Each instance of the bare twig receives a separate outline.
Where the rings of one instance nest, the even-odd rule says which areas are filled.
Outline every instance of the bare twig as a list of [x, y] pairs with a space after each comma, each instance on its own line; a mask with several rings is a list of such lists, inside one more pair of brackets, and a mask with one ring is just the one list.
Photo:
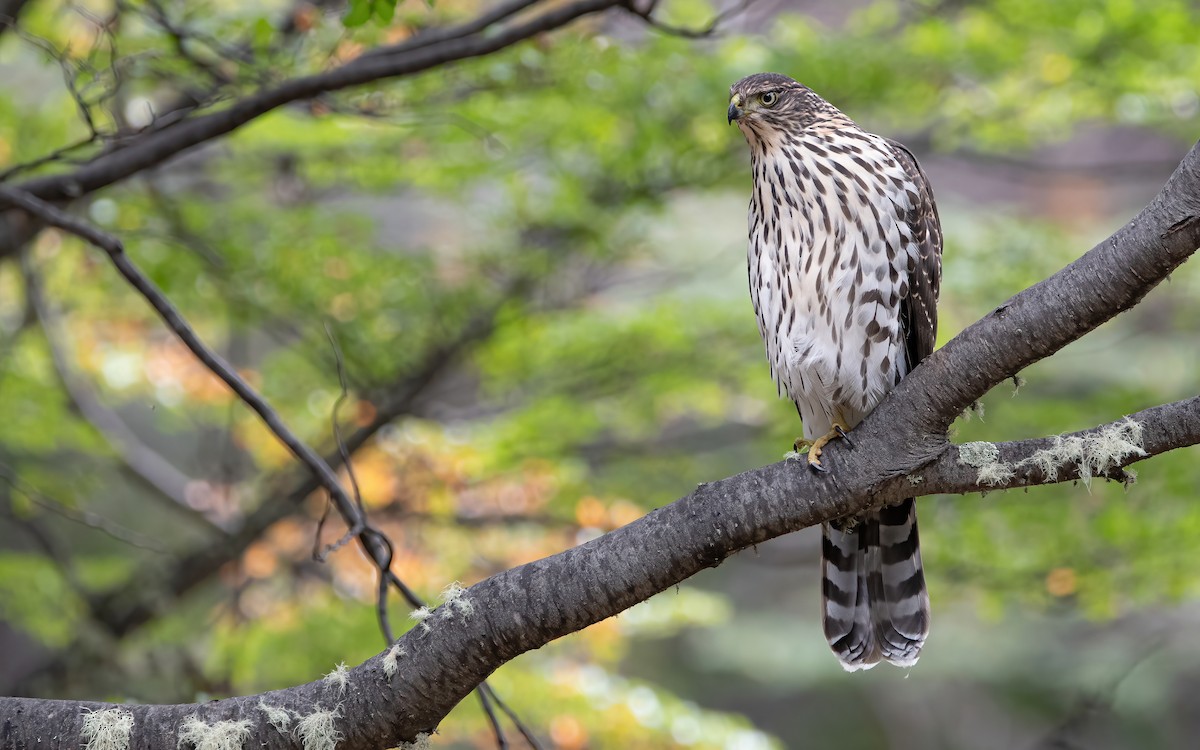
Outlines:
[[[235, 559], [272, 524], [295, 513], [303, 500], [321, 488], [312, 473], [286, 469], [264, 480], [264, 499], [242, 522], [231, 539], [220, 545], [205, 544], [196, 546], [180, 555], [165, 571], [144, 571], [100, 596], [93, 602], [92, 617], [119, 638], [147, 623], [159, 613], [164, 598], [180, 596], [212, 575], [223, 565]], [[519, 281], [500, 290], [497, 299], [474, 315], [455, 333], [423, 354], [414, 366], [374, 393], [371, 399], [377, 406], [373, 419], [346, 437], [346, 447], [351, 455], [363, 447], [382, 429], [404, 415], [413, 413], [423, 396], [471, 345], [485, 338], [494, 330], [499, 310], [526, 287]], [[389, 578], [389, 584], [397, 587], [410, 603], [418, 600], [410, 590], [406, 595], [403, 582]], [[335, 449], [325, 454], [327, 463], [340, 467], [341, 457]]]
[[447, 28], [432, 29], [418, 34], [405, 41], [392, 46], [375, 49], [365, 53], [363, 57], [381, 57], [406, 52], [473, 35], [484, 31], [503, 20], [507, 19], [536, 4], [540, 0], [509, 0], [499, 4], [494, 8], [467, 22]]
[[721, 29], [721, 25], [730, 18], [744, 12], [754, 0], [740, 0], [736, 4], [714, 16], [709, 23], [702, 27], [693, 29], [666, 23], [654, 17], [653, 13], [657, 6], [657, 2], [653, 2], [646, 6], [640, 8], [633, 4], [625, 6], [627, 11], [646, 22], [650, 27], [667, 35], [690, 39], [702, 39], [716, 36]]
[[73, 101], [93, 140], [98, 139], [100, 135], [93, 117], [90, 104], [84, 99], [84, 93], [76, 85], [80, 69], [85, 69], [94, 74], [94, 70], [86, 68], [86, 64], [81, 61], [73, 63], [65, 50], [61, 50], [48, 40], [17, 28], [17, 33], [20, 38], [30, 44], [40, 49], [50, 58], [60, 66], [66, 88]]
[[[361, 532], [366, 523], [366, 512], [362, 501], [360, 489], [349, 453], [341, 434], [339, 419], [340, 408], [348, 397], [348, 390], [344, 362], [340, 348], [327, 322], [324, 328], [334, 355], [340, 388], [340, 393], [332, 408], [331, 417], [331, 426], [339, 456], [350, 480], [359, 513], [358, 521], [348, 529], [341, 539], [323, 548], [319, 547], [322, 529], [327, 515], [323, 513], [317, 528], [314, 544], [314, 561], [323, 562], [328, 555], [338, 550]], [[382, 581], [382, 572], [380, 588], [386, 593], [386, 586]], [[381, 566], [381, 570], [390, 566], [391, 556], [389, 549], [388, 566]], [[394, 639], [388, 637], [389, 642]]]
[[378, 621], [386, 643], [389, 647], [395, 640], [394, 632], [391, 627], [388, 609], [388, 595], [390, 579], [393, 575], [390, 570], [391, 564], [394, 557], [394, 549], [390, 538], [372, 528], [370, 532], [377, 533], [379, 541], [386, 549], [386, 555], [377, 567], [379, 575], [377, 580], [376, 611]]
[[26, 162], [18, 163], [11, 166], [0, 172], [0, 182], [3, 182], [20, 173], [33, 170], [51, 163], [68, 163], [79, 165], [86, 163], [86, 160], [69, 158], [71, 154], [84, 148], [95, 144], [101, 140], [99, 134], [93, 132], [88, 137], [54, 150], [49, 153]]
[[166, 195], [152, 172], [146, 175], [143, 184], [157, 214], [165, 219], [168, 225], [169, 232], [163, 239], [176, 243], [190, 251], [210, 266], [219, 271], [227, 270], [228, 264], [226, 259], [190, 227], [179, 206], [179, 202]]
[[217, 65], [194, 54], [189, 43], [194, 40], [209, 46], [221, 57], [227, 59], [235, 59], [234, 51], [195, 31], [172, 21], [163, 5], [157, 0], [144, 0], [148, 10], [143, 11], [124, 2], [118, 2], [119, 7], [139, 10], [141, 14], [163, 30], [170, 39], [177, 55], [182, 59], [211, 79], [214, 86], [221, 87], [233, 83], [234, 79]]
[[[338, 414], [341, 406], [349, 396], [342, 353], [331, 328], [326, 323], [325, 330], [334, 353], [341, 392], [332, 409], [332, 428], [339, 453], [350, 478], [361, 515], [362, 528], [349, 530], [340, 541], [324, 549], [320, 556], [313, 555], [319, 561], [344, 544], [355, 535], [364, 534], [372, 538], [377, 546], [383, 550], [383, 557], [376, 555], [374, 559], [378, 572], [376, 604], [376, 613], [386, 645], [390, 646], [395, 640], [388, 611], [388, 592], [391, 583], [411, 607], [424, 607], [426, 603], [390, 571], [394, 553], [393, 543], [387, 536], [369, 523], [349, 454], [341, 435]], [[485, 680], [475, 691], [494, 731], [499, 750], [506, 750], [509, 744], [491, 706], [492, 699], [501, 707], [528, 740], [535, 750], [541, 749], [515, 713], [504, 704]], [[320, 524], [317, 533], [317, 544], [320, 538]]]
[[526, 741], [533, 750], [542, 750], [542, 746], [534, 733], [523, 723], [519, 717], [499, 696], [489, 684], [485, 683], [480, 688], [487, 692], [491, 698], [497, 705], [510, 719]]
[[255, 412], [271, 431], [317, 478], [350, 524], [359, 523], [358, 507], [343, 488], [329, 465], [285, 424], [276, 410], [222, 357], [201, 341], [191, 326], [163, 293], [128, 257], [119, 239], [23, 191], [0, 185], [0, 199], [33, 215], [46, 224], [71, 233], [104, 250], [119, 272], [151, 305], [167, 325], [203, 364], [231, 388], [237, 396]]
[[1073, 737], [1082, 734], [1088, 722], [1097, 718], [1102, 714], [1111, 712], [1119, 689], [1132, 673], [1162, 650], [1168, 638], [1160, 635], [1141, 647], [1138, 654], [1131, 659], [1104, 685], [1080, 697], [1075, 707], [1043, 738], [1035, 744], [1031, 750], [1064, 750], [1084, 746], [1075, 744]]
[[523, 513], [488, 513], [472, 514], [458, 513], [451, 515], [405, 510], [389, 513], [389, 518], [393, 518], [431, 523], [451, 524], [470, 528], [500, 526], [534, 525], [554, 529], [566, 530], [577, 529], [579, 525], [575, 520], [546, 513], [539, 514]]
[[497, 746], [501, 750], [507, 750], [509, 745], [503, 729], [498, 718], [493, 709], [491, 700], [488, 695], [489, 689], [481, 686], [476, 692], [486, 716], [493, 731]]

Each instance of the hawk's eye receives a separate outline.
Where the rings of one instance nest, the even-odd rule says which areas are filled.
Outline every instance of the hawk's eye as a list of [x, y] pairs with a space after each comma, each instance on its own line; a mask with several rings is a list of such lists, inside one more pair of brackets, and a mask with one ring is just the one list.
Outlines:
[[762, 94], [759, 97], [760, 102], [765, 106], [770, 107], [777, 103], [778, 97], [777, 92], [770, 91]]

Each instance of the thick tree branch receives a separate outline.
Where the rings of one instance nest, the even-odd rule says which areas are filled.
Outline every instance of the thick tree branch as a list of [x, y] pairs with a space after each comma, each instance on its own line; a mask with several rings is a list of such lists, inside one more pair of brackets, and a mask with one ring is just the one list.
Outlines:
[[[265, 723], [258, 704], [281, 705], [305, 715], [335, 704], [341, 705], [337, 727], [345, 736], [341, 750], [387, 747], [433, 729], [452, 708], [496, 668], [523, 653], [613, 615], [756, 543], [870, 507], [918, 495], [1071, 480], [1080, 473], [1077, 456], [1065, 451], [1058, 462], [1038, 461], [1019, 474], [1015, 468], [1009, 484], [986, 481], [962, 466], [963, 450], [947, 444], [944, 430], [954, 415], [1005, 377], [1055, 351], [1141, 299], [1200, 245], [1200, 148], [1195, 146], [1151, 205], [1109, 239], [1054, 276], [1026, 290], [962, 333], [919, 367], [855, 430], [855, 447], [835, 443], [824, 456], [831, 473], [815, 475], [800, 462], [781, 462], [708, 484], [637, 521], [576, 548], [496, 575], [471, 587], [461, 599], [446, 603], [397, 642], [406, 654], [392, 677], [388, 675], [386, 651], [353, 669], [344, 692], [322, 681], [258, 696], [234, 698], [193, 706], [128, 706], [134, 721], [131, 748], [170, 747], [185, 716], [197, 715], [207, 722], [244, 719], [252, 722], [252, 742], [269, 749], [296, 746]], [[8, 716], [2, 734], [5, 749], [78, 748], [83, 710], [109, 708], [103, 704], [0, 698], [0, 716]], [[1131, 431], [1123, 421], [1067, 437], [1082, 440], [1116, 429], [1133, 448], [1106, 462], [1105, 472], [1151, 455], [1200, 441], [1200, 400], [1192, 399], [1140, 412], [1131, 418], [1141, 429]], [[1057, 445], [1052, 438], [999, 445], [992, 460], [1016, 466]]]
[[888, 411], [907, 401], [926, 404], [919, 417], [922, 431], [939, 435], [968, 406], [993, 387], [1138, 303], [1148, 292], [1188, 258], [1200, 244], [1200, 147], [1194, 146], [1153, 201], [1121, 229], [1062, 270], [1017, 295], [959, 334], [920, 366], [926, 372], [921, 378], [906, 378], [896, 390]]
[[[181, 721], [194, 714], [206, 722], [249, 720], [253, 725], [251, 744], [267, 748], [297, 747], [265, 723], [259, 704], [288, 708], [302, 715], [340, 704], [343, 750], [383, 748], [433, 729], [449, 710], [494, 669], [522, 653], [611, 616], [758, 542], [836, 517], [844, 507], [856, 509], [914, 494], [906, 477], [876, 478], [873, 494], [863, 490], [866, 474], [855, 465], [838, 466], [835, 476], [814, 475], [798, 462], [782, 462], [699, 487], [694, 493], [598, 539], [549, 558], [501, 573], [468, 589], [462, 599], [440, 606], [428, 620], [429, 630], [416, 626], [396, 643], [404, 653], [394, 677], [387, 677], [387, 651], [352, 669], [345, 692], [322, 680], [282, 691], [187, 706], [122, 706], [134, 716], [131, 750], [159, 747], [174, 741]], [[77, 746], [83, 711], [113, 708], [104, 704], [0, 697], [0, 711], [15, 717], [5, 750], [41, 747], [56, 750]], [[1137, 414], [1151, 427], [1169, 423], [1183, 423], [1173, 436], [1200, 441], [1200, 406], [1193, 400]], [[942, 478], [937, 464], [927, 470], [920, 491], [977, 489], [979, 484], [956, 476], [953, 465]], [[886, 439], [891, 431], [872, 417], [858, 427], [874, 441]], [[1009, 459], [1033, 450], [1037, 441], [1012, 445]], [[1147, 453], [1170, 449], [1167, 440], [1147, 445]], [[846, 505], [836, 485], [857, 495]]]

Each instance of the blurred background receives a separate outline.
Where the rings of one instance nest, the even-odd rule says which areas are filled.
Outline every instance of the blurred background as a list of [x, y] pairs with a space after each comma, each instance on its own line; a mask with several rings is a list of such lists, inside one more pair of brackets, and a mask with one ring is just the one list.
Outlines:
[[[334, 420], [354, 451], [353, 468], [369, 515], [396, 543], [395, 571], [424, 597], [561, 550], [636, 519], [703, 483], [780, 459], [800, 429], [793, 407], [775, 396], [745, 286], [745, 217], [750, 178], [745, 142], [725, 121], [728, 85], [753, 71], [778, 70], [807, 83], [865, 127], [909, 144], [931, 177], [946, 233], [939, 342], [1105, 238], [1153, 197], [1200, 132], [1200, 8], [1185, 0], [755, 1], [739, 6], [664, 0], [655, 17], [678, 28], [702, 30], [723, 11], [716, 33], [687, 39], [615, 10], [491, 56], [294, 105], [74, 205], [117, 236], [197, 327], [312, 444], [332, 449]], [[492, 683], [552, 748], [1193, 748], [1200, 733], [1200, 453], [1189, 447], [1143, 463], [1131, 488], [1098, 482], [921, 501], [923, 550], [934, 610], [932, 634], [918, 667], [845, 675], [828, 651], [819, 626], [818, 533], [811, 529], [753, 549], [627, 612], [514, 661]], [[182, 703], [289, 686], [380, 652], [373, 570], [353, 544], [316, 563], [311, 556], [326, 501], [255, 417], [198, 364], [93, 248], [46, 230], [18, 251], [0, 252], [0, 694]], [[0, 180], [62, 171], [97, 147], [79, 110], [86, 106], [98, 130], [141, 127], [181, 98], [209, 91], [208, 108], [283, 78], [326, 69], [430, 25], [472, 16], [487, 3], [408, 0], [389, 15], [339, 3], [148, 0], [8, 0], [21, 9], [19, 26], [0, 37]], [[1020, 439], [1073, 431], [1195, 393], [1200, 382], [1200, 271], [1193, 261], [1131, 311], [994, 391], [952, 428], [954, 441]], [[435, 747], [496, 747], [474, 697], [442, 724]], [[78, 141], [84, 144], [45, 166], [6, 172]], [[319, 537], [332, 543], [346, 530], [330, 518]], [[335, 339], [349, 392], [335, 413], [341, 389]], [[392, 623], [407, 629], [406, 607], [393, 603]]]

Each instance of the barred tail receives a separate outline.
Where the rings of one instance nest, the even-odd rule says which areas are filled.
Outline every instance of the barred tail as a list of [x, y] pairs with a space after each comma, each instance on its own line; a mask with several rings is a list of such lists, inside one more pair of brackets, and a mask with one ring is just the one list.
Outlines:
[[847, 671], [871, 668], [882, 659], [899, 666], [910, 666], [916, 663], [928, 632], [929, 602], [923, 575], [914, 500], [909, 499], [897, 505], [867, 514], [854, 524], [824, 524], [822, 571], [824, 632], [832, 649]]

